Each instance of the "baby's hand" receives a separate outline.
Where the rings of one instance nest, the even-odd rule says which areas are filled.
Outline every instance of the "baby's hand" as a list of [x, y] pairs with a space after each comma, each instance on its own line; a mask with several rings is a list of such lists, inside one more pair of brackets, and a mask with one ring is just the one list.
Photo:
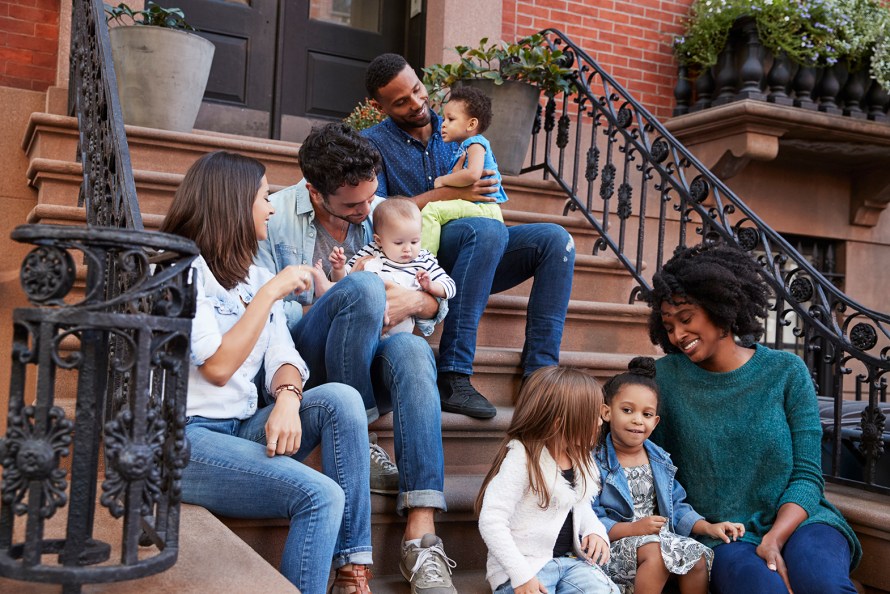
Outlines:
[[342, 247], [334, 247], [329, 255], [328, 259], [330, 263], [333, 270], [341, 270], [345, 266], [346, 262], [346, 258]]
[[718, 523], [708, 523], [705, 529], [704, 534], [723, 541], [725, 544], [736, 540], [745, 534], [744, 524], [732, 522], [720, 522]]
[[610, 556], [610, 548], [608, 543], [598, 535], [591, 534], [581, 538], [581, 552], [583, 557], [589, 562], [593, 564], [600, 565], [608, 563]]
[[667, 521], [665, 517], [657, 516], [649, 516], [633, 522], [637, 530], [637, 534], [641, 535], [658, 534]]
[[428, 271], [423, 269], [416, 271], [416, 279], [420, 286], [425, 292], [429, 292], [430, 290], [431, 279]]

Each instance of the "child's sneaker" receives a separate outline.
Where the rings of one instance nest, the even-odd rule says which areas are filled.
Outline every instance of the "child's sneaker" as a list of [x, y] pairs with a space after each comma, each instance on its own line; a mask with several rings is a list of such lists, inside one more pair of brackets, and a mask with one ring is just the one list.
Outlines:
[[400, 568], [403, 577], [411, 584], [411, 594], [458, 594], [452, 583], [451, 570], [457, 564], [445, 555], [442, 540], [434, 534], [425, 534], [422, 539], [420, 545], [402, 544]]

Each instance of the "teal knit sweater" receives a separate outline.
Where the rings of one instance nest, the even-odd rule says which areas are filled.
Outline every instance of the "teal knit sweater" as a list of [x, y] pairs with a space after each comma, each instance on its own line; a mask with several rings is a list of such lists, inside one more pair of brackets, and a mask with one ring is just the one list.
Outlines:
[[[667, 355], [657, 362], [657, 381], [661, 394], [659, 409], [661, 421], [652, 439], [669, 452], [678, 468], [677, 479], [686, 489], [689, 503], [710, 522], [729, 521], [744, 523], [746, 532], [743, 540], [757, 545], [773, 524], [779, 508], [790, 501], [799, 505], [809, 514], [803, 524], [824, 523], [838, 530], [849, 540], [853, 567], [861, 558], [861, 548], [854, 533], [838, 511], [824, 497], [821, 469], [821, 427], [816, 396], [807, 368], [798, 356], [757, 345], [753, 357], [740, 368], [726, 373], [709, 372], [697, 366], [682, 354]], [[713, 547], [723, 543], [703, 538], [704, 543]]]

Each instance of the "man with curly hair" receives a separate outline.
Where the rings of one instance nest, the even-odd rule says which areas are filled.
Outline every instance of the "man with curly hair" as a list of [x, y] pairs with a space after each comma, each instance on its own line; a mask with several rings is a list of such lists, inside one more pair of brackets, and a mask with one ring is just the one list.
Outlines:
[[[286, 298], [285, 308], [295, 345], [305, 359], [311, 373], [307, 388], [327, 382], [341, 382], [357, 389], [364, 401], [369, 423], [392, 409], [396, 459], [401, 472], [390, 462], [384, 449], [371, 443], [371, 491], [398, 494], [397, 512], [408, 517], [404, 540], [422, 542], [422, 558], [439, 561], [440, 582], [450, 584], [450, 564], [440, 539], [435, 536], [434, 511], [445, 510], [441, 414], [437, 395], [435, 361], [428, 343], [409, 332], [382, 338], [385, 323], [388, 328], [413, 315], [431, 327], [435, 317], [441, 319], [447, 309], [428, 294], [387, 283], [368, 271], [349, 274], [316, 300], [312, 290]], [[258, 263], [275, 272], [293, 264], [312, 265], [319, 260], [329, 268], [328, 253], [339, 246], [349, 258], [371, 240], [370, 214], [375, 197], [380, 157], [371, 143], [345, 124], [333, 123], [313, 130], [300, 147], [299, 156], [304, 180], [269, 196], [276, 212], [268, 222], [268, 239], [260, 243]], [[454, 592], [447, 590], [427, 590], [432, 594]], [[411, 566], [408, 571], [418, 572], [424, 568]], [[304, 313], [304, 304], [313, 306]]]
[[[441, 265], [457, 283], [457, 295], [448, 302], [450, 312], [445, 319], [439, 347], [438, 384], [443, 410], [480, 418], [492, 418], [497, 410], [471, 384], [478, 326], [490, 294], [507, 290], [530, 278], [534, 279], [527, 308], [526, 338], [521, 357], [524, 377], [542, 367], [558, 364], [560, 346], [572, 283], [575, 255], [573, 238], [559, 225], [539, 223], [507, 227], [498, 219], [474, 217], [453, 220], [442, 226], [438, 256]], [[451, 172], [450, 168], [458, 144], [446, 142], [441, 133], [441, 118], [431, 110], [426, 89], [406, 60], [397, 54], [384, 54], [372, 60], [366, 72], [366, 88], [374, 106], [386, 114], [388, 119], [364, 132], [383, 156], [377, 193], [381, 197], [409, 197], [422, 209], [431, 202], [460, 199], [472, 202], [498, 203], [499, 183], [492, 170], [485, 170], [477, 181], [465, 187], [434, 187], [436, 179]]]

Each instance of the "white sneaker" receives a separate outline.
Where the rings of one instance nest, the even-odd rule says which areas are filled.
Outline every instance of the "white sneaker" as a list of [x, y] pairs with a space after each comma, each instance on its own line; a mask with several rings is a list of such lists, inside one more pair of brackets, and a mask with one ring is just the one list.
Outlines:
[[451, 571], [457, 564], [446, 556], [442, 540], [434, 534], [425, 534], [422, 539], [420, 545], [402, 544], [400, 568], [403, 577], [411, 584], [411, 594], [458, 594], [452, 583]]

